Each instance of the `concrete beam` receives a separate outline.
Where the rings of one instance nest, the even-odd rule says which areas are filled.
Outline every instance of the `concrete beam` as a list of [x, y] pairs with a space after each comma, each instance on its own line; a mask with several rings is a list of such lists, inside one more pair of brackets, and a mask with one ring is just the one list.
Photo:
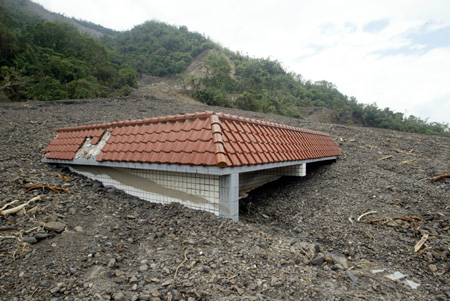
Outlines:
[[280, 175], [289, 176], [306, 176], [306, 163], [302, 163], [302, 164], [295, 165], [284, 167], [279, 168], [278, 167], [277, 172], [280, 172]]

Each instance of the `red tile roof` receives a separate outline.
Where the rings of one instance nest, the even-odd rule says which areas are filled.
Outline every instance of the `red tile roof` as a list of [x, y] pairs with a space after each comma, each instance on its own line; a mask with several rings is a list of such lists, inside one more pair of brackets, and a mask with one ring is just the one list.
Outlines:
[[221, 113], [209, 112], [198, 113], [154, 118], [58, 129], [57, 137], [53, 139], [45, 150], [46, 158], [61, 160], [73, 160], [76, 154], [87, 138], [93, 138], [90, 142], [93, 146], [98, 143], [106, 131], [112, 133], [96, 159], [101, 162], [106, 161], [181, 164], [223, 167], [249, 165], [339, 156], [341, 152], [331, 137], [325, 133]]

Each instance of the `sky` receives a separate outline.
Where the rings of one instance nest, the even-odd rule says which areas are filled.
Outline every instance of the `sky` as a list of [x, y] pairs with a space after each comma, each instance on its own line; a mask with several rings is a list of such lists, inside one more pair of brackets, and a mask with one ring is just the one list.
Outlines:
[[190, 31], [198, 32], [227, 48], [255, 58], [268, 58], [279, 61], [287, 70], [302, 75], [304, 79], [314, 81], [325, 80], [334, 84], [344, 95], [356, 97], [360, 103], [375, 104], [382, 109], [388, 107], [407, 116], [412, 115], [431, 122], [450, 123], [450, 1], [446, 0], [237, 0], [86, 0], [31, 0], [51, 11], [99, 24], [105, 27], [121, 31], [129, 30], [148, 20], [155, 20], [178, 26], [187, 26]]

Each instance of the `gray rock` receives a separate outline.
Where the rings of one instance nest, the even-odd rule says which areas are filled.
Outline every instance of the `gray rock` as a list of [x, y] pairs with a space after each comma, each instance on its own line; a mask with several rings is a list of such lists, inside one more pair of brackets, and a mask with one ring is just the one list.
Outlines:
[[334, 271], [341, 270], [344, 270], [344, 267], [340, 264], [339, 263], [334, 265], [330, 268]]
[[138, 280], [136, 276], [132, 276], [129, 281], [131, 282], [129, 283], [134, 283], [138, 282]]
[[29, 244], [33, 244], [37, 243], [37, 239], [34, 237], [23, 237], [22, 240], [27, 243]]
[[324, 263], [325, 258], [323, 254], [319, 253], [313, 260], [312, 258], [311, 264], [314, 265], [322, 265], [323, 261]]
[[346, 273], [349, 278], [350, 278], [353, 283], [357, 285], [358, 283], [357, 284], [357, 279], [350, 270], [347, 270]]
[[436, 265], [435, 264], [431, 264], [428, 266], [431, 272], [432, 271], [434, 273], [436, 273], [438, 270]]
[[113, 268], [114, 267], [116, 263], [116, 259], [115, 258], [111, 258], [108, 263], [107, 265], [109, 268]]
[[329, 264], [332, 264], [333, 262], [333, 257], [331, 253], [326, 253], [324, 256], [325, 261]]
[[203, 268], [203, 272], [205, 273], [209, 273], [211, 270], [211, 268], [206, 266], [204, 267]]
[[324, 281], [323, 285], [328, 288], [332, 290], [336, 289], [335, 288], [335, 286], [333, 282], [329, 281]]
[[172, 296], [173, 299], [171, 300], [179, 300], [181, 299], [181, 295], [179, 291], [175, 289], [173, 289], [169, 292], [171, 292]]
[[346, 258], [341, 256], [333, 255], [332, 256], [334, 265], [335, 264], [339, 264], [344, 268], [342, 269], [347, 270], [348, 268], [348, 262]]
[[148, 265], [146, 264], [144, 264], [140, 266], [139, 269], [140, 272], [143, 272], [148, 270]]
[[126, 300], [125, 295], [121, 292], [117, 292], [119, 293], [116, 293], [113, 297], [114, 300], [117, 301], [124, 301]]
[[49, 231], [54, 231], [59, 233], [64, 231], [66, 224], [61, 222], [56, 222], [53, 221], [46, 223], [44, 226], [45, 229]]
[[34, 236], [37, 240], [41, 240], [46, 238], [50, 236], [49, 235], [48, 233], [38, 233]]

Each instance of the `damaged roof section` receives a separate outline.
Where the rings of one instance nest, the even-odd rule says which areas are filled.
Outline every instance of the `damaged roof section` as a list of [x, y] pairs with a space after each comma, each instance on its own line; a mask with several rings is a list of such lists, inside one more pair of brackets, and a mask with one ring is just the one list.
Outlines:
[[341, 152], [331, 137], [326, 133], [293, 127], [249, 118], [245, 118], [222, 113], [207, 112], [154, 118], [58, 129], [58, 133], [45, 150], [46, 159], [61, 160], [87, 159], [102, 162], [126, 162], [176, 164], [202, 166], [232, 167], [332, 157], [340, 156]]

